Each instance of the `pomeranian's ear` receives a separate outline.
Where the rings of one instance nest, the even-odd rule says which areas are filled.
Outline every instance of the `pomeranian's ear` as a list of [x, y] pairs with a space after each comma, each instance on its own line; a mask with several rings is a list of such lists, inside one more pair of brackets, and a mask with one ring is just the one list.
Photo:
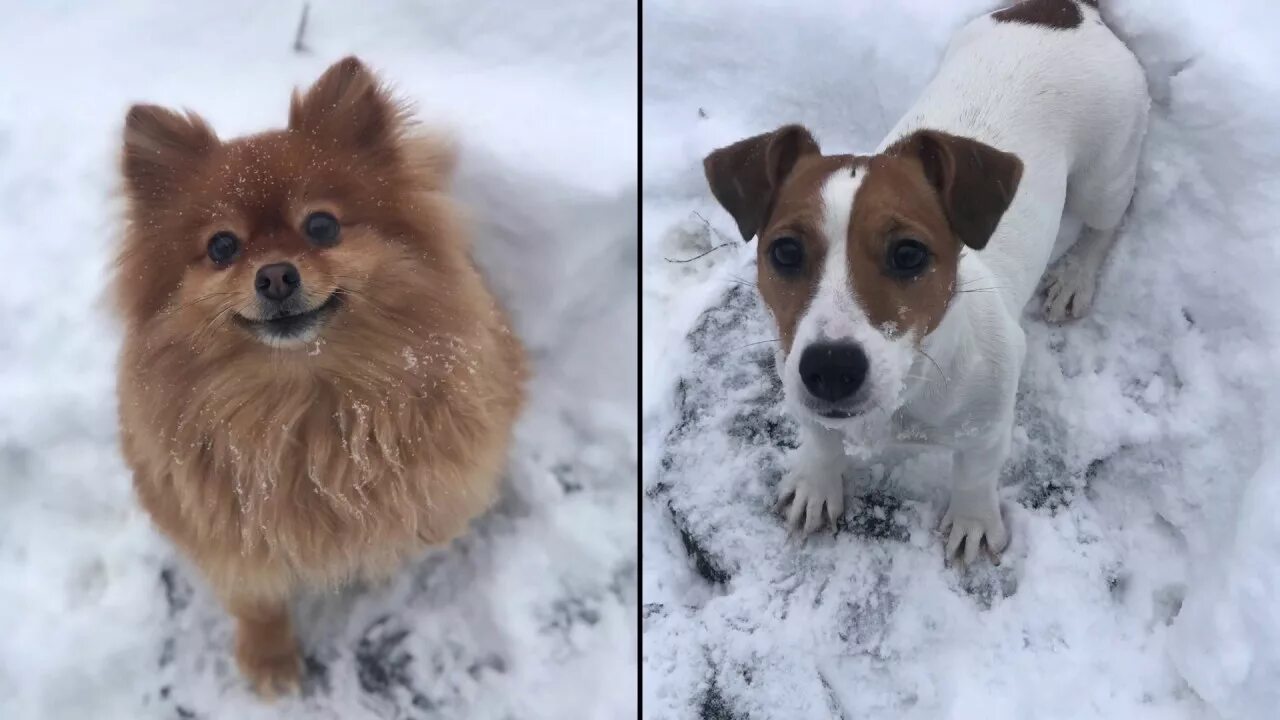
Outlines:
[[217, 137], [206, 123], [198, 116], [189, 112], [184, 115], [153, 105], [135, 105], [127, 112], [123, 142], [123, 172], [128, 189], [135, 198], [141, 200], [158, 200], [167, 197], [198, 169], [200, 161], [207, 156], [218, 143]]
[[386, 149], [395, 140], [401, 128], [404, 112], [358, 58], [347, 57], [334, 64], [302, 95], [295, 91], [292, 99], [288, 126], [290, 130], [341, 143], [354, 150]]

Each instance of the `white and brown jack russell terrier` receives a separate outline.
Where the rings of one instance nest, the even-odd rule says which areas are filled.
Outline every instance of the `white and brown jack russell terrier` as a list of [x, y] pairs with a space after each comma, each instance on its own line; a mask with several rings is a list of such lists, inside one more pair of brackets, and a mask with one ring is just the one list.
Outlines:
[[[940, 526], [947, 537], [946, 556], [973, 562], [983, 543], [996, 558], [1009, 540], [998, 497], [999, 477], [1010, 451], [1016, 392], [1026, 347], [1018, 318], [1044, 276], [1044, 314], [1052, 322], [1085, 315], [1092, 301], [1097, 276], [1131, 199], [1150, 101], [1142, 68], [1124, 44], [1102, 23], [1094, 3], [1086, 0], [1030, 0], [969, 22], [953, 39], [933, 80], [872, 156], [824, 155], [805, 127], [789, 125], [715, 151], [703, 163], [715, 199], [734, 217], [745, 240], [758, 236], [758, 287], [780, 331], [779, 370], [789, 408], [801, 423], [801, 445], [778, 493], [790, 525], [807, 533], [843, 515], [843, 471], [848, 456], [905, 442], [949, 449], [954, 457], [950, 501]], [[1079, 237], [1057, 242], [1064, 209], [1084, 222]]]

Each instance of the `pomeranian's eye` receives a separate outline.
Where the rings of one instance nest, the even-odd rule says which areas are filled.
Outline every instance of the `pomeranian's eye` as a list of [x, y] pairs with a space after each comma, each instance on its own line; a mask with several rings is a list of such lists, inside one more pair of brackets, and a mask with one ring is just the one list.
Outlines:
[[211, 260], [220, 265], [226, 264], [233, 260], [239, 249], [239, 242], [234, 234], [223, 231], [215, 234], [208, 242], [207, 251]]
[[340, 225], [336, 217], [327, 212], [319, 211], [308, 214], [303, 224], [303, 231], [309, 240], [319, 246], [331, 246], [338, 242], [340, 229]]

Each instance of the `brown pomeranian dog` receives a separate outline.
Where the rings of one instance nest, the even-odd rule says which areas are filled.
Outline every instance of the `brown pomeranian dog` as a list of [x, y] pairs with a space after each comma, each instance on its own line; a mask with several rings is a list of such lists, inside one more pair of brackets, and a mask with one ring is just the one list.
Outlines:
[[464, 224], [447, 196], [454, 155], [440, 140], [412, 135], [406, 111], [355, 57], [334, 64], [305, 94], [293, 94], [287, 128], [222, 142], [199, 116], [139, 105], [128, 110], [122, 159], [128, 222], [114, 282], [126, 328], [118, 377], [122, 445], [141, 502], [159, 527], [199, 566], [236, 621], [235, 659], [255, 690], [268, 696], [296, 689], [301, 662], [289, 615], [288, 601], [301, 588], [332, 588], [350, 580], [383, 578], [425, 545], [448, 542], [494, 501], [526, 375], [522, 348], [470, 258]]

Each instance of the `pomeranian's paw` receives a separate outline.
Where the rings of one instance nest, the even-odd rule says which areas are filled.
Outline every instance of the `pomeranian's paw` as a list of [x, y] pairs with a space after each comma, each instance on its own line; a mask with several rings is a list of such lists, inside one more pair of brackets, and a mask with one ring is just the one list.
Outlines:
[[297, 693], [299, 688], [302, 669], [302, 661], [295, 645], [286, 649], [282, 648], [270, 652], [238, 651], [236, 657], [240, 670], [257, 695], [267, 700]]
[[939, 526], [940, 532], [949, 533], [944, 556], [947, 562], [958, 556], [964, 565], [972, 564], [977, 558], [979, 551], [984, 543], [994, 563], [999, 564], [999, 554], [1008, 546], [1009, 538], [997, 501], [993, 507], [978, 506], [952, 500]]
[[802, 467], [789, 473], [780, 484], [778, 498], [775, 508], [775, 512], [785, 512], [787, 525], [794, 532], [800, 531], [807, 536], [822, 526], [825, 516], [834, 532], [838, 520], [844, 513], [844, 492], [842, 476], [839, 471], [823, 470]]
[[1052, 323], [1061, 323], [1071, 319], [1080, 319], [1087, 315], [1091, 307], [1095, 291], [1097, 269], [1084, 262], [1077, 261], [1072, 258], [1067, 258], [1047, 272], [1043, 284], [1045, 297], [1043, 311], [1045, 319]]
[[289, 616], [284, 612], [267, 612], [250, 619], [238, 618], [235, 643], [235, 658], [242, 674], [257, 694], [266, 700], [294, 693], [299, 689], [302, 666], [298, 645], [293, 635]]

